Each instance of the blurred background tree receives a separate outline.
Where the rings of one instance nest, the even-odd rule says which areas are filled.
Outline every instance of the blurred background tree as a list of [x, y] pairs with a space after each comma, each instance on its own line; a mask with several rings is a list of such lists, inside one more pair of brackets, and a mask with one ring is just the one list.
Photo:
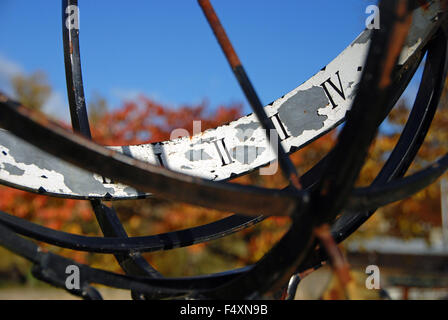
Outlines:
[[12, 86], [16, 95], [17, 99], [30, 108], [36, 110], [41, 110], [43, 106], [47, 100], [50, 96], [52, 91], [51, 87], [48, 83], [47, 77], [45, 73], [41, 71], [37, 71], [29, 75], [19, 74], [14, 76], [11, 80]]
[[[440, 240], [441, 228], [441, 196], [439, 180], [410, 198], [389, 205], [382, 208], [356, 233], [356, 237], [369, 237], [383, 235], [391, 236], [403, 239], [424, 238], [429, 244], [435, 240]], [[379, 171], [397, 141], [410, 112], [410, 104], [405, 100], [401, 100], [388, 117], [387, 126], [393, 130], [387, 134], [381, 132], [371, 149], [369, 158], [364, 167], [357, 185], [365, 185], [371, 182]], [[446, 130], [448, 122], [448, 86], [446, 82], [443, 95], [434, 119], [424, 143], [412, 165], [405, 175], [409, 175], [427, 166], [448, 152], [448, 131]], [[445, 173], [440, 179], [448, 177]]]

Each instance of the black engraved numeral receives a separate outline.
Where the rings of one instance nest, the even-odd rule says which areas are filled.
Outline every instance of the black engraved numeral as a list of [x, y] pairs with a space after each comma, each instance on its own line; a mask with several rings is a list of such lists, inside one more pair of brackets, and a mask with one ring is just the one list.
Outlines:
[[224, 138], [213, 142], [215, 146], [219, 156], [220, 157], [222, 162], [222, 166], [225, 166], [230, 164], [234, 162], [234, 161], [232, 158], [230, 153], [225, 144]]
[[278, 113], [276, 114], [270, 118], [274, 125], [276, 129], [278, 134], [281, 141], [285, 140], [290, 137], [290, 136], [284, 125], [281, 121]]
[[156, 156], [161, 167], [165, 168], [165, 163], [164, 165], [162, 154], [160, 153], [154, 155]]
[[101, 182], [105, 185], [110, 185], [114, 184], [114, 181], [111, 179], [107, 178], [103, 176], [102, 179], [103, 181]]
[[335, 85], [331, 79], [331, 77], [321, 84], [323, 88], [333, 107], [333, 109], [337, 107], [338, 106], [335, 102], [332, 96], [329, 91], [329, 89], [327, 86], [328, 83], [344, 101], [346, 100], [345, 95], [343, 88], [342, 83], [339, 72], [339, 70], [336, 74], [338, 78], [339, 84], [339, 88]]

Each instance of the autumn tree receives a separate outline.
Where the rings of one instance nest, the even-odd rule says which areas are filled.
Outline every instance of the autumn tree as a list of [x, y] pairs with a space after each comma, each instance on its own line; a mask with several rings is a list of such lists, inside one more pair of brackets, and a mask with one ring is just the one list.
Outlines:
[[43, 106], [50, 96], [52, 90], [49, 84], [45, 73], [38, 71], [29, 75], [18, 74], [12, 77], [11, 82], [15, 95], [18, 101], [19, 101], [28, 107], [35, 110], [41, 110]]

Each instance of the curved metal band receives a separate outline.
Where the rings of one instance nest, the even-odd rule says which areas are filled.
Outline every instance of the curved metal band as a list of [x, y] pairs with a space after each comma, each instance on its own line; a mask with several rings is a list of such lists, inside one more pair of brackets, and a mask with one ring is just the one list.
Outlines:
[[[397, 144], [386, 163], [369, 189], [369, 203], [382, 205], [386, 200], [392, 202], [400, 198], [405, 197], [429, 185], [435, 179], [442, 174], [445, 169], [445, 158], [441, 158], [439, 161], [418, 173], [392, 183], [383, 183], [402, 177], [409, 167], [422, 144], [431, 123], [440, 100], [448, 69], [447, 44], [447, 38], [445, 33], [439, 31], [438, 40], [431, 46], [421, 84], [409, 119]], [[355, 231], [375, 212], [377, 207], [365, 206], [370, 212], [361, 211], [355, 214], [351, 213], [345, 214], [333, 225], [332, 232], [337, 242], [341, 242]], [[303, 265], [299, 272], [307, 269], [327, 259], [325, 253], [319, 251], [305, 259], [309, 261]], [[358, 204], [349, 200], [348, 205], [354, 209], [363, 207], [366, 202], [366, 188], [355, 191], [358, 197]]]
[[[377, 128], [377, 123], [389, 106], [387, 102], [394, 97], [391, 91], [391, 81], [384, 83], [385, 78], [392, 80], [393, 69], [378, 71], [378, 65], [382, 66], [392, 59], [392, 67], [396, 65], [407, 34], [409, 25], [405, 26], [402, 32], [394, 32], [401, 26], [398, 17], [409, 14], [406, 0], [380, 1], [380, 11], [382, 15], [382, 24], [380, 29], [374, 31], [371, 45], [358, 91], [346, 123], [339, 136], [338, 142], [329, 155], [333, 161], [326, 166], [324, 180], [334, 175], [332, 168], [338, 166], [342, 168], [349, 163], [355, 171], [359, 171], [364, 160], [362, 150], [367, 148], [373, 138]], [[336, 176], [334, 180], [329, 179], [327, 183], [323, 183], [313, 192], [308, 206], [303, 213], [294, 215], [293, 223], [290, 229], [285, 235], [251, 270], [234, 280], [206, 294], [207, 297], [226, 299], [233, 298], [250, 298], [255, 291], [261, 294], [272, 293], [285, 283], [303, 261], [308, 251], [314, 251], [314, 237], [313, 228], [326, 220], [328, 214], [332, 216], [340, 198], [334, 198], [332, 193], [321, 192], [328, 186], [332, 189], [340, 177]], [[344, 192], [355, 182], [350, 177], [358, 173], [346, 172], [348, 181], [340, 186], [341, 190], [330, 190], [346, 201]], [[358, 137], [354, 139], [352, 147], [360, 150], [361, 156], [353, 152], [345, 142], [351, 130], [356, 130]], [[329, 212], [315, 211], [323, 205], [328, 206], [332, 202], [333, 206], [328, 207]], [[338, 154], [343, 151], [347, 152], [345, 158], [339, 159]], [[400, 8], [404, 5], [404, 12], [400, 14]], [[362, 116], [368, 110], [369, 116]]]
[[[79, 27], [79, 9], [77, 0], [62, 0], [62, 28], [66, 77], [69, 106], [73, 129], [88, 139], [91, 139], [91, 135], [82, 78], [81, 58], [80, 54], [79, 35], [79, 29], [71, 26], [70, 21], [67, 23], [66, 13], [70, 15], [73, 10], [76, 14], [74, 20]], [[107, 237], [115, 237], [124, 238], [128, 237], [126, 232], [116, 213], [115, 209], [106, 207], [98, 200], [94, 200], [90, 202], [103, 234]], [[121, 254], [115, 252], [114, 255], [118, 263], [127, 274], [151, 277], [161, 277], [160, 273], [151, 266], [138, 252]], [[135, 299], [142, 299], [141, 293], [133, 292], [132, 295]]]
[[25, 236], [60, 247], [81, 251], [101, 253], [119, 253], [142, 252], [150, 252], [164, 250], [168, 250], [192, 245], [217, 239], [245, 229], [263, 220], [261, 216], [255, 219], [236, 215], [208, 224], [193, 228], [166, 233], [159, 235], [136, 237], [97, 237], [89, 237], [62, 232], [41, 226], [5, 213], [0, 212], [0, 222], [9, 228], [18, 233]]

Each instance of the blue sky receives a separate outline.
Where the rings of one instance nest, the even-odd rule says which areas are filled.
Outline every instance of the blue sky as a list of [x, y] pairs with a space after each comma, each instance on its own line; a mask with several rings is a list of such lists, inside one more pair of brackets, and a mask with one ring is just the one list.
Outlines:
[[[81, 48], [85, 89], [88, 101], [96, 92], [108, 99], [112, 106], [118, 106], [121, 100], [135, 97], [141, 93], [175, 107], [184, 104], [192, 104], [207, 99], [212, 106], [234, 102], [244, 102], [246, 112], [250, 112], [243, 95], [198, 5], [196, 0], [151, 1], [147, 0], [113, 1], [98, 0], [84, 1], [80, 0], [80, 26]], [[367, 16], [365, 12], [367, 6], [377, 2], [366, 0], [315, 0], [311, 1], [289, 0], [214, 0], [213, 4], [263, 102], [268, 103], [293, 89], [318, 71], [338, 54], [364, 29]], [[65, 118], [69, 115], [67, 110], [61, 29], [61, 5], [59, 0], [0, 0], [0, 89], [8, 91], [7, 77], [18, 72], [30, 73], [37, 70], [45, 71], [55, 91], [47, 105], [46, 111]]]

